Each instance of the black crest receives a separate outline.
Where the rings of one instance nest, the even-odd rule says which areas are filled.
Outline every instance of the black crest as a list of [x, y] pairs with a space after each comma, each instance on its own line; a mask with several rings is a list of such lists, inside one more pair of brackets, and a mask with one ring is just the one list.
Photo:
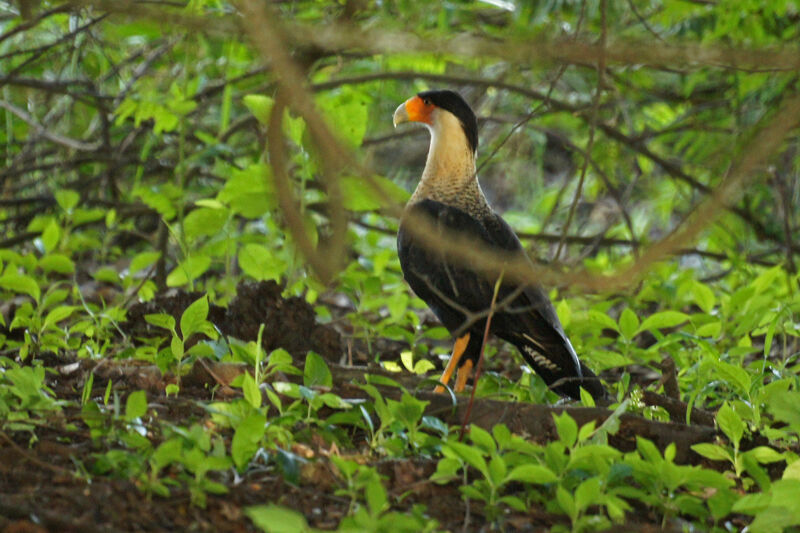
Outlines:
[[451, 90], [431, 90], [418, 93], [417, 96], [429, 102], [438, 107], [450, 112], [460, 120], [465, 134], [473, 152], [477, 151], [478, 141], [478, 133], [476, 116], [470, 107], [460, 94]]

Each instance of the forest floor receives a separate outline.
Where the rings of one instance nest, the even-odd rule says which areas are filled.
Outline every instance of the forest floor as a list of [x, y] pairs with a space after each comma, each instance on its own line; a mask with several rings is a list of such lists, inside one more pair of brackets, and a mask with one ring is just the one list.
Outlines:
[[[438, 484], [429, 480], [436, 468], [436, 460], [428, 457], [376, 458], [365, 445], [343, 450], [312, 431], [307, 444], [292, 444], [292, 454], [305, 458], [293, 483], [265, 461], [240, 475], [227, 470], [210, 476], [227, 488], [227, 494], [205, 494], [205, 506], [195, 504], [187, 487], [176, 481], [167, 498], [146, 492], [137, 480], [90, 474], [100, 455], [114, 446], [94, 438], [81, 413], [81, 399], [88, 374], [95, 375], [90, 397], [103, 398], [108, 380], [112, 380], [115, 397], [124, 397], [135, 390], [147, 390], [149, 415], [163, 426], [185, 427], [191, 424], [212, 425], [207, 408], [209, 402], [241, 397], [240, 391], [227, 385], [247, 367], [240, 364], [198, 362], [182, 380], [178, 396], [166, 396], [163, 390], [176, 379], [151, 365], [126, 359], [79, 360], [64, 354], [43, 356], [49, 372], [47, 382], [54, 396], [63, 402], [63, 408], [51, 422], [34, 431], [0, 432], [0, 531], [9, 533], [49, 531], [258, 531], [243, 511], [246, 507], [271, 502], [302, 512], [311, 527], [333, 530], [350, 511], [351, 501], [337, 492], [342, 483], [328, 456], [336, 454], [368, 463], [380, 473], [396, 510], [410, 509], [415, 504], [425, 504], [425, 515], [436, 520], [440, 530], [459, 531], [485, 530], [489, 527], [480, 505], [463, 498], [457, 483]], [[268, 323], [261, 341], [265, 348], [286, 347], [292, 354], [305, 352], [311, 346], [328, 356], [333, 378], [332, 390], [343, 397], [354, 398], [365, 393], [353, 383], [366, 372], [381, 373], [381, 369], [335, 364], [337, 335], [329, 327], [318, 324], [309, 306], [299, 299], [283, 299], [276, 284], [265, 283], [240, 286], [239, 295], [227, 309], [211, 306], [208, 318], [219, 330], [246, 340], [256, 340], [258, 322]], [[499, 422], [541, 444], [555, 437], [552, 414], [566, 410], [581, 424], [594, 419], [600, 423], [612, 413], [602, 408], [554, 407], [479, 399], [475, 402], [470, 422], [489, 429]], [[677, 444], [677, 461], [696, 464], [703, 460], [688, 449], [691, 444], [714, 439], [715, 429], [709, 426], [656, 422], [623, 413], [620, 428], [609, 442], [620, 450], [633, 450], [637, 434], [647, 436], [662, 449], [671, 443]], [[143, 304], [135, 304], [129, 311], [125, 331], [132, 337], [152, 335], [143, 315], [160, 310], [178, 319], [196, 295], [180, 292]], [[547, 530], [557, 523], [569, 528], [567, 517], [534, 506], [525, 512], [507, 511], [502, 521], [504, 530], [532, 531]], [[416, 396], [429, 402], [425, 412], [434, 412], [447, 423], [457, 425], [464, 415], [465, 399], [454, 406], [448, 396], [431, 394], [423, 383]], [[682, 529], [680, 522], [666, 524], [645, 508], [617, 530], [657, 531]], [[411, 386], [421, 383], [417, 376], [393, 376]], [[229, 448], [233, 431], [220, 429]], [[387, 398], [397, 394], [397, 390], [381, 389]], [[367, 440], [353, 434], [352, 442]]]

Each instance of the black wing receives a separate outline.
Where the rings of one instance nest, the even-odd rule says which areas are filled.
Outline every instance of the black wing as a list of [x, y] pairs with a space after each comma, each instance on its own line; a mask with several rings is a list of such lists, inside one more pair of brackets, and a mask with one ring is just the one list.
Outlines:
[[[425, 301], [449, 331], [459, 336], [468, 331], [477, 339], [482, 338], [485, 327], [485, 315], [491, 304], [495, 281], [466, 264], [437, 250], [431, 250], [417, 242], [408, 228], [414, 216], [428, 216], [441, 233], [456, 232], [479, 244], [506, 254], [510, 252], [525, 255], [518, 237], [502, 218], [494, 214], [484, 220], [479, 220], [460, 209], [431, 200], [424, 200], [408, 208], [412, 216], [403, 217], [398, 235], [398, 251], [405, 278], [416, 294]], [[527, 363], [549, 384], [556, 384], [555, 390], [574, 397], [578, 397], [578, 386], [582, 385], [595, 395], [589, 384], [581, 383], [582, 368], [594, 377], [579, 361], [546, 294], [537, 286], [522, 286], [512, 283], [503, 283], [498, 293], [498, 303], [502, 304], [492, 319], [491, 332], [517, 346]], [[474, 358], [478, 357], [479, 345], [472, 343], [466, 355]], [[600, 391], [605, 394], [601, 385], [597, 382]]]

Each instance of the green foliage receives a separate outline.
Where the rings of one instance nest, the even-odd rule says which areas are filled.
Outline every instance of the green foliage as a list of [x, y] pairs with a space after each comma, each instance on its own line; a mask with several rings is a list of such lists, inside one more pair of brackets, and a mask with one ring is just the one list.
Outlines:
[[[203, 296], [188, 306], [180, 317], [180, 336], [176, 328], [175, 319], [170, 315], [161, 313], [146, 315], [145, 318], [147, 322], [155, 326], [168, 330], [171, 334], [169, 347], [161, 349], [155, 357], [155, 361], [162, 372], [175, 369], [179, 377], [186, 357], [195, 354], [201, 355], [206, 353], [206, 346], [202, 344], [196, 344], [187, 350], [184, 345], [194, 334], [201, 334], [213, 339], [218, 338], [218, 333], [212, 324], [207, 321], [208, 311], [208, 301], [207, 296]], [[168, 393], [172, 392], [177, 393], [180, 388], [176, 385], [172, 385], [167, 388]]]
[[[239, 281], [273, 279], [314, 306], [318, 321], [336, 325], [354, 359], [421, 376], [435, 371], [434, 358], [448, 351], [449, 332], [429, 319], [402, 279], [394, 243], [397, 210], [420, 177], [415, 133], [391, 132], [391, 112], [399, 103], [420, 90], [451, 85], [475, 103], [481, 126], [480, 175], [488, 194], [520, 233], [527, 248], [558, 269], [565, 264], [602, 277], [632, 266], [666, 235], [678, 235], [684, 220], [752, 152], [750, 140], [797, 90], [791, 43], [798, 41], [797, 6], [792, 2], [515, 2], [461, 2], [434, 9], [422, 2], [280, 2], [270, 4], [293, 37], [285, 44], [307, 78], [317, 112], [353, 157], [331, 163], [314, 124], [297, 104], [282, 112], [286, 182], [297, 219], [288, 218], [265, 131], [274, 111], [282, 74], [227, 23], [244, 20], [236, 5], [210, 0], [193, 0], [185, 6], [158, 4], [95, 21], [110, 5], [68, 11], [47, 0], [6, 8], [0, 42], [5, 79], [0, 137], [4, 153], [3, 246], [0, 258], [0, 429], [35, 439], [50, 429], [66, 442], [90, 434], [92, 455], [74, 460], [80, 475], [129, 479], [148, 495], [165, 496], [184, 488], [195, 506], [262, 470], [301, 485], [304, 463], [317, 460], [337, 471], [338, 491], [350, 503], [340, 531], [425, 531], [440, 527], [425, 511], [397, 496], [373, 464], [380, 460], [436, 460], [435, 483], [451, 483], [499, 529], [509, 515], [541, 509], [563, 520], [552, 529], [599, 530], [641, 515], [693, 530], [728, 530], [750, 516], [749, 531], [773, 531], [800, 526], [795, 501], [798, 496], [800, 288], [796, 267], [798, 142], [791, 138], [770, 143], [776, 153], [749, 169], [745, 201], [731, 196], [715, 222], [619, 290], [587, 294], [574, 287], [553, 296], [564, 327], [584, 363], [613, 377], [614, 412], [599, 428], [560, 414], [553, 419], [557, 439], [537, 445], [499, 425], [490, 433], [473, 426], [465, 443], [416, 394], [385, 378], [369, 377], [357, 392], [364, 400], [341, 395], [322, 356], [263, 349], [264, 326], [256, 339], [221, 338], [209, 320], [209, 304], [228, 304]], [[672, 445], [663, 450], [641, 437], [627, 454], [608, 444], [624, 412], [666, 422], [671, 414], [642, 402], [642, 391], [661, 392], [662, 361], [674, 363], [680, 398], [690, 407], [714, 411], [719, 437], [690, 448], [720, 471], [687, 465]], [[536, 374], [512, 371], [521, 362], [500, 345], [491, 344], [477, 397], [544, 404], [558, 399]], [[164, 400], [115, 378], [95, 389], [94, 365], [128, 364], [133, 358], [178, 376]], [[179, 316], [156, 313], [145, 318], [162, 336], [141, 338], [124, 324], [131, 304], [152, 300], [165, 286], [204, 294]], [[229, 385], [210, 386], [208, 398], [176, 397], [182, 376], [200, 357], [248, 367]], [[248, 507], [246, 514], [263, 530], [311, 531], [307, 519], [284, 507]], [[293, 235], [299, 225], [311, 246], [344, 260], [331, 280], [317, 280]], [[317, 27], [335, 30], [344, 22], [358, 48], [307, 41]], [[197, 418], [168, 422], [161, 404], [186, 400], [201, 408]], [[581, 57], [575, 45], [608, 43], [601, 85], [593, 56]], [[566, 230], [567, 244], [557, 252], [547, 244]], [[361, 37], [360, 30], [378, 28], [387, 39]], [[336, 234], [337, 216], [348, 224], [342, 236]], [[184, 16], [195, 16], [191, 31], [181, 24]]]

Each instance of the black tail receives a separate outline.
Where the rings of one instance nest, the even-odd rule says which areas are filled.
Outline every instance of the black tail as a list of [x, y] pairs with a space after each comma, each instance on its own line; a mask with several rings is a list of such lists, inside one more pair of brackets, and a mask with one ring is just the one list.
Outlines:
[[610, 398], [600, 380], [594, 372], [581, 362], [576, 366], [572, 354], [563, 341], [546, 345], [532, 342], [530, 338], [522, 339], [518, 337], [518, 341], [514, 343], [528, 364], [554, 391], [563, 396], [580, 399], [580, 387], [584, 388], [600, 405], [609, 403]]

